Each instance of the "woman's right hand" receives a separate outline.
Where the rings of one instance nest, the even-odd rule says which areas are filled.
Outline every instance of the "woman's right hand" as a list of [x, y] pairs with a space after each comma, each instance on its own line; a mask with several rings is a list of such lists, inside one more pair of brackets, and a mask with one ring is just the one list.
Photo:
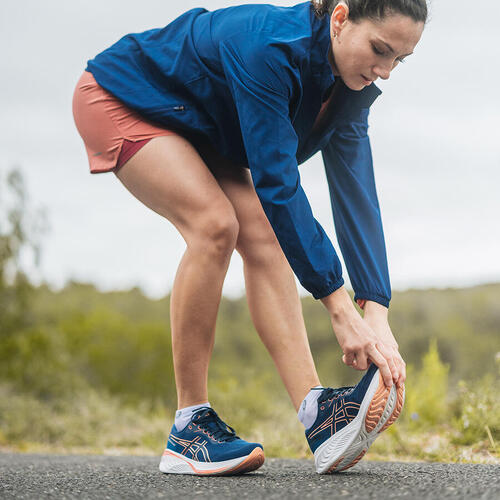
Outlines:
[[389, 360], [382, 354], [388, 352], [372, 329], [357, 311], [349, 295], [343, 286], [330, 295], [320, 299], [327, 308], [330, 314], [333, 329], [343, 353], [343, 359], [344, 363], [358, 370], [366, 370], [371, 362], [375, 363], [379, 369], [386, 386], [391, 387], [395, 376], [390, 369]]

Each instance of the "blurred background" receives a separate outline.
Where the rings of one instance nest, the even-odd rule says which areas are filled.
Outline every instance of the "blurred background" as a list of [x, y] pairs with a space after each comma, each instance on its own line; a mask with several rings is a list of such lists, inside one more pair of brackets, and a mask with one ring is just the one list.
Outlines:
[[[171, 355], [168, 296], [185, 244], [172, 226], [132, 197], [112, 174], [90, 176], [85, 151], [72, 120], [71, 101], [75, 83], [89, 60], [125, 34], [163, 26], [189, 8], [202, 6], [210, 10], [242, 3], [230, 0], [189, 0], [179, 3], [151, 0], [139, 3], [128, 0], [50, 2], [3, 0], [0, 6], [1, 88], [0, 99], [0, 448], [33, 451], [160, 454], [168, 434], [176, 404]], [[481, 11], [472, 13], [466, 0], [430, 1], [430, 19], [415, 53], [394, 71], [389, 81], [379, 83], [383, 93], [371, 109], [370, 130], [379, 198], [383, 216], [393, 291], [389, 320], [409, 367], [406, 406], [401, 418], [371, 450], [370, 457], [499, 462], [500, 443], [500, 305], [500, 198], [499, 99], [498, 92], [500, 44], [496, 21], [500, 15], [500, 4], [491, 0], [481, 3]], [[302, 429], [274, 368], [251, 323], [245, 300], [241, 258], [235, 253], [225, 283], [210, 374], [210, 401], [245, 438], [263, 440], [268, 456], [309, 456]], [[335, 386], [355, 383], [360, 374], [343, 366], [326, 311], [301, 288], [310, 341], [323, 384]], [[319, 154], [301, 167], [302, 182], [317, 218], [335, 242], [328, 190]], [[285, 425], [276, 432], [275, 417], [285, 412]], [[294, 2], [274, 1], [283, 7]]]

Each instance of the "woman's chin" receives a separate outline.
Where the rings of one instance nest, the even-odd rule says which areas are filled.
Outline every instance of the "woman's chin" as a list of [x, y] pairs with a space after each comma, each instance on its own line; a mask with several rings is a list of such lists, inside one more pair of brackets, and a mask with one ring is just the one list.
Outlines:
[[360, 91], [364, 89], [367, 85], [364, 81], [360, 81], [359, 79], [344, 79], [344, 84], [350, 89], [354, 91]]

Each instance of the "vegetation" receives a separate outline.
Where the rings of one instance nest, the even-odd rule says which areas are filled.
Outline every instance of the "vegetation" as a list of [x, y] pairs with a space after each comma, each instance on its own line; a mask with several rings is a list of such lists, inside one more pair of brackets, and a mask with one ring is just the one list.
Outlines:
[[[21, 252], [30, 249], [36, 259], [43, 220], [39, 213], [30, 213], [20, 173], [10, 172], [7, 183], [14, 200], [8, 207], [0, 196], [0, 258], [0, 448], [36, 451], [62, 451], [159, 454], [164, 446], [176, 405], [169, 326], [169, 297], [151, 301], [138, 289], [101, 293], [92, 284], [69, 282], [63, 290], [55, 291], [45, 284], [35, 288], [19, 266]], [[397, 424], [391, 427], [371, 448], [370, 458], [500, 462], [500, 397], [497, 389], [500, 381], [500, 283], [464, 289], [414, 290], [394, 293], [389, 319], [409, 366], [405, 409]], [[267, 456], [310, 457], [301, 427], [269, 357], [253, 328], [245, 299], [222, 300], [210, 373], [210, 400], [219, 413], [246, 438], [264, 442]], [[303, 306], [312, 348], [323, 384], [337, 386], [355, 383], [360, 374], [344, 366], [326, 312], [316, 300], [304, 298]]]

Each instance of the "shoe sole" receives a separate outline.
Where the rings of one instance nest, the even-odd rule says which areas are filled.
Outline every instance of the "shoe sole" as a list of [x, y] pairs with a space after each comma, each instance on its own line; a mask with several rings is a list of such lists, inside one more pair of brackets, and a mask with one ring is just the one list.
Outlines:
[[182, 455], [171, 450], [166, 449], [160, 461], [159, 470], [164, 473], [173, 474], [184, 474], [205, 476], [208, 475], [236, 475], [254, 471], [263, 465], [265, 458], [263, 450], [257, 446], [249, 455], [229, 460], [217, 462], [203, 462], [192, 460]]
[[350, 423], [319, 446], [314, 454], [316, 469], [319, 474], [324, 474], [343, 471], [357, 464], [363, 457], [373, 442], [379, 434], [393, 424], [401, 412], [404, 402], [405, 389], [403, 384], [398, 390], [394, 384], [389, 390], [385, 385], [380, 372], [377, 371], [370, 384], [361, 404], [358, 414]]

